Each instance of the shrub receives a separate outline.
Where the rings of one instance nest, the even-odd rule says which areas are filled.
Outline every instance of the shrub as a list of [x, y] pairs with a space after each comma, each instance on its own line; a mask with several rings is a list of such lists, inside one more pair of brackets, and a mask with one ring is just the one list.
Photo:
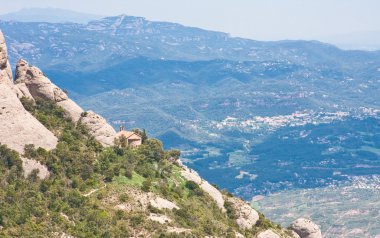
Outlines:
[[226, 210], [227, 216], [232, 219], [236, 219], [237, 218], [236, 213], [236, 212], [232, 203], [228, 201], [225, 201], [224, 206]]
[[190, 190], [190, 191], [189, 195], [192, 196], [203, 196], [203, 191], [199, 186], [198, 184], [192, 181], [186, 181], [185, 186], [186, 188]]
[[129, 198], [128, 195], [123, 193], [123, 195], [122, 193], [119, 197], [119, 201], [121, 202], [125, 202], [128, 201]]
[[152, 181], [149, 179], [145, 180], [142, 184], [142, 190], [145, 192], [149, 192], [152, 184]]

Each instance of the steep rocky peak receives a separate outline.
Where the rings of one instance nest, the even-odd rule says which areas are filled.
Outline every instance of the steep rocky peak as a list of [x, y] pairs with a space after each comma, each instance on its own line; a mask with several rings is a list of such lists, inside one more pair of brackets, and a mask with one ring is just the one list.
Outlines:
[[7, 47], [5, 41], [5, 39], [2, 32], [0, 30], [0, 83], [6, 83], [9, 85], [13, 84], [12, 83], [12, 72], [8, 58]]
[[[0, 123], [0, 143], [4, 144], [22, 154], [24, 153], [24, 146], [28, 144], [34, 144], [37, 148], [40, 147], [50, 150], [55, 148], [58, 141], [57, 137], [43, 125], [25, 109], [19, 99], [23, 97], [26, 97], [32, 100], [40, 99], [53, 101], [63, 108], [68, 116], [75, 122], [79, 121], [84, 111], [73, 101], [68, 97], [66, 93], [50, 81], [39, 68], [31, 65], [24, 59], [19, 60], [16, 69], [16, 78], [13, 82], [12, 75], [12, 71], [9, 63], [6, 42], [0, 30]], [[116, 133], [112, 127], [101, 117], [95, 113], [91, 112], [81, 121], [88, 126], [95, 138], [105, 146], [112, 145], [114, 137]], [[46, 168], [36, 161], [22, 158], [25, 175], [28, 175], [34, 169], [38, 169], [40, 178], [46, 178], [49, 173]]]
[[21, 83], [25, 83], [25, 81], [27, 80], [27, 76], [30, 80], [31, 77], [34, 77], [32, 72], [27, 73], [30, 66], [26, 60], [22, 59], [20, 59], [17, 64], [16, 66], [15, 83], [16, 84]]
[[[116, 133], [112, 126], [109, 125], [103, 117], [91, 111], [84, 114], [84, 110], [69, 98], [67, 94], [48, 79], [38, 67], [31, 66], [26, 60], [22, 59], [17, 63], [16, 70], [16, 78], [15, 83], [22, 92], [26, 91], [30, 93], [31, 96], [34, 100], [38, 98], [55, 102], [64, 109], [68, 117], [69, 117], [75, 122], [81, 120], [81, 122], [88, 126], [92, 135], [105, 146], [108, 146], [113, 144], [114, 137]], [[23, 96], [29, 97], [25, 92]]]
[[34, 66], [29, 65], [27, 61], [21, 59], [18, 63], [16, 67], [16, 77], [15, 82], [16, 84], [25, 83], [29, 90], [33, 98], [40, 98], [57, 102], [60, 102], [68, 99], [67, 95], [60, 89], [55, 85], [44, 75], [40, 69]]
[[[21, 84], [17, 85], [13, 84], [11, 69], [8, 59], [7, 49], [4, 37], [0, 30], [0, 115], [0, 144], [4, 144], [23, 155], [24, 151], [24, 146], [32, 143], [37, 147], [41, 147], [49, 150], [56, 147], [58, 139], [45, 127], [25, 109], [19, 99], [20, 97], [25, 96], [31, 97], [28, 89]], [[42, 165], [38, 162], [30, 159], [22, 158], [24, 172], [25, 176], [29, 175], [35, 168], [39, 170], [38, 176], [41, 178], [46, 178], [49, 173], [46, 167]]]

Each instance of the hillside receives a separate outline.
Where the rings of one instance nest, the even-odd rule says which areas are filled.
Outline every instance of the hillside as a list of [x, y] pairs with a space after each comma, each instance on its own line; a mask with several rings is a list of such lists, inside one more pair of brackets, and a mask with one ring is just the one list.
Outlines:
[[[243, 201], [224, 191], [220, 191], [202, 178], [194, 171], [182, 165], [179, 159], [179, 151], [164, 151], [161, 141], [145, 137], [141, 131], [135, 132], [143, 135], [143, 144], [136, 148], [126, 146], [125, 138], [116, 136], [115, 132], [102, 117], [90, 111], [85, 112], [60, 89], [49, 80], [37, 67], [29, 65], [24, 59], [17, 64], [15, 80], [13, 80], [4, 39], [0, 31], [0, 77], [2, 111], [0, 115], [1, 128], [17, 126], [18, 130], [1, 130], [0, 144], [0, 236], [5, 237], [195, 237], [296, 237], [307, 238], [314, 234], [320, 235], [320, 229], [309, 221], [301, 219], [290, 225], [293, 231], [284, 229], [268, 220]], [[8, 140], [13, 136], [17, 136], [18, 140]]]

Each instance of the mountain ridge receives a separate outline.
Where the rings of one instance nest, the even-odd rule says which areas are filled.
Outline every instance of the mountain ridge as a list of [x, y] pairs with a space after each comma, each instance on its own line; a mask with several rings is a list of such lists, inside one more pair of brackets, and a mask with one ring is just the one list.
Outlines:
[[[91, 70], [103, 68], [102, 62], [107, 61], [112, 64], [122, 60], [140, 57], [159, 59], [194, 61], [220, 59], [240, 61], [269, 61], [290, 62], [300, 64], [314, 64], [321, 61], [337, 64], [343, 59], [353, 61], [356, 57], [377, 59], [379, 52], [351, 51], [343, 51], [331, 45], [314, 41], [293, 41], [263, 42], [241, 38], [231, 37], [225, 33], [209, 31], [166, 22], [152, 22], [139, 17], [124, 16], [103, 18], [85, 25], [69, 23], [68, 24], [5, 22], [0, 22], [0, 27], [9, 39], [12, 66], [21, 55], [33, 64], [44, 65], [44, 69], [71, 67], [67, 70]], [[333, 51], [337, 58], [331, 58], [331, 51]], [[69, 67], [67, 63], [68, 59], [71, 63]]]

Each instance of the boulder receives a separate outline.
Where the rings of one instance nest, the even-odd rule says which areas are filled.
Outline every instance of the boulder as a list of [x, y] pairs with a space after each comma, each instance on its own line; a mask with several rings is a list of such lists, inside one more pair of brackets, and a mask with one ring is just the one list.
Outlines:
[[236, 218], [236, 222], [241, 229], [250, 229], [256, 224], [259, 219], [259, 215], [256, 210], [255, 210], [248, 204], [244, 201], [240, 199], [233, 197], [227, 197], [226, 200], [228, 202], [232, 205], [235, 212]]
[[83, 112], [80, 122], [87, 126], [90, 130], [90, 134], [94, 136], [96, 140], [97, 140], [104, 146], [110, 146], [114, 144], [114, 140], [116, 135], [116, 132], [112, 126], [108, 124], [106, 120], [104, 118], [97, 114], [92, 111], [89, 111], [84, 113]]
[[257, 237], [258, 238], [280, 238], [280, 236], [271, 230], [265, 230], [267, 231], [260, 232]]
[[322, 238], [321, 230], [320, 230], [319, 226], [312, 222], [311, 220], [303, 218], [299, 218], [290, 225], [289, 229], [292, 230], [300, 236], [300, 238]]

